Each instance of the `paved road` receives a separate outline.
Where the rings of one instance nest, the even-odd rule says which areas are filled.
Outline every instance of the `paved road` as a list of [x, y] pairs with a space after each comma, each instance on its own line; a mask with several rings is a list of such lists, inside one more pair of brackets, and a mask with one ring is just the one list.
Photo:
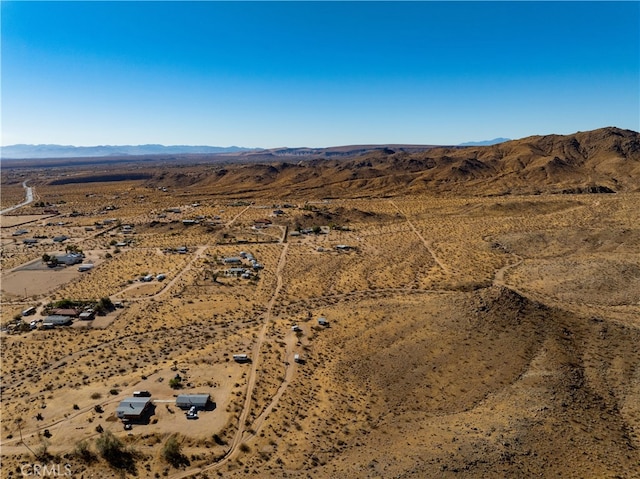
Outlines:
[[4, 210], [0, 211], [0, 215], [8, 213], [24, 206], [33, 202], [33, 188], [26, 185], [29, 180], [25, 180], [22, 185], [25, 190], [25, 201], [17, 205], [15, 205]]

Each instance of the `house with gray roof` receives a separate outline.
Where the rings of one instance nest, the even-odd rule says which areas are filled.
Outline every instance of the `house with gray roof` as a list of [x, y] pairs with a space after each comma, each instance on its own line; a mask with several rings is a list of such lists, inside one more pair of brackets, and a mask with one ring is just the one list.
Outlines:
[[177, 396], [176, 401], [176, 406], [182, 409], [190, 409], [192, 406], [199, 410], [203, 410], [207, 408], [210, 404], [210, 394], [183, 394]]
[[150, 415], [152, 404], [150, 397], [127, 397], [121, 401], [116, 410], [116, 416], [124, 421], [139, 421], [147, 417]]

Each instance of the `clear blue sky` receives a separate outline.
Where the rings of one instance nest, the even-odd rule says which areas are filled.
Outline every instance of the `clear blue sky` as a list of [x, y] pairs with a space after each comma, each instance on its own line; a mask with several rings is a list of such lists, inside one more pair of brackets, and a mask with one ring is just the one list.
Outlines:
[[2, 2], [2, 108], [2, 144], [49, 143], [82, 145], [147, 143], [263, 147], [290, 146], [324, 146], [370, 143], [455, 144], [465, 141], [555, 133], [563, 134], [609, 126], [640, 130], [640, 6], [639, 2], [65, 2]]

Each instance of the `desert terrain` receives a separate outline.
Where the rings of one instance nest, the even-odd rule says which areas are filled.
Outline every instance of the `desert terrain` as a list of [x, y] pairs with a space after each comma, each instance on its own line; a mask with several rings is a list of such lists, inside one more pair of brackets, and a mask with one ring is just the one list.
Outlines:
[[[496, 146], [422, 151], [377, 150], [339, 159], [316, 158], [215, 164], [99, 165], [99, 170], [79, 166], [2, 168], [2, 209], [25, 201], [24, 180], [33, 188], [34, 202], [1, 216], [1, 320], [2, 374], [0, 448], [3, 478], [21, 478], [36, 465], [59, 468], [70, 477], [265, 478], [509, 477], [640, 478], [640, 142], [638, 133], [610, 128], [568, 136], [533, 137]], [[150, 414], [126, 430], [115, 409], [136, 391], [150, 392]], [[56, 308], [100, 309], [92, 320], [72, 319], [71, 325], [45, 328], [42, 320]], [[210, 394], [211, 404], [191, 420], [176, 405], [177, 394]], [[83, 253], [81, 263], [60, 267], [43, 256]], [[33, 306], [36, 314], [21, 315]]]

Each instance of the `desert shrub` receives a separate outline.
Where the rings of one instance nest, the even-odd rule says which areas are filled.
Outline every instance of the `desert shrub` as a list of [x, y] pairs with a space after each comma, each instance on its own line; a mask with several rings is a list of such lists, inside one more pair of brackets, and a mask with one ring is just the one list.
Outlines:
[[90, 397], [95, 400], [99, 399], [101, 398], [101, 394], [98, 392], [93, 392]]
[[104, 430], [96, 440], [96, 447], [101, 457], [105, 459], [113, 468], [124, 470], [133, 474], [136, 475], [136, 470], [134, 461], [135, 457], [132, 451], [126, 449], [123, 443], [108, 430]]
[[86, 463], [90, 463], [96, 460], [95, 454], [91, 451], [89, 443], [85, 440], [82, 440], [76, 443], [74, 451], [74, 455], [80, 460]]
[[181, 452], [181, 446], [176, 435], [171, 435], [167, 440], [164, 445], [162, 449], [162, 456], [168, 463], [177, 468], [183, 465], [189, 465], [189, 461], [187, 457]]

